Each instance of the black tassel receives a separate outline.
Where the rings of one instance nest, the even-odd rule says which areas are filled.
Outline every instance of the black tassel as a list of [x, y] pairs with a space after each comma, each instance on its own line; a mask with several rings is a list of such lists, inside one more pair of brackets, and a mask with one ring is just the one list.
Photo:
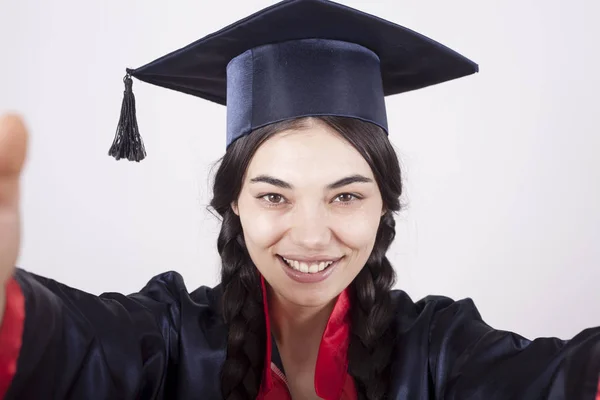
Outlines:
[[134, 161], [138, 162], [142, 160], [146, 157], [146, 153], [143, 141], [140, 135], [137, 123], [136, 114], [135, 98], [132, 89], [132, 79], [129, 73], [123, 79], [125, 86], [124, 95], [119, 122], [117, 128], [115, 138], [108, 154], [118, 160], [122, 158], [126, 158], [130, 161]]

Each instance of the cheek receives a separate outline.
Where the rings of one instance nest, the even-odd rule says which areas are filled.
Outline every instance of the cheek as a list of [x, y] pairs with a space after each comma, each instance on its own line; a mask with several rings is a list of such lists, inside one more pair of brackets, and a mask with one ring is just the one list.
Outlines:
[[285, 230], [282, 221], [277, 212], [270, 210], [265, 210], [259, 205], [255, 204], [254, 198], [241, 198], [239, 202], [239, 213], [246, 243], [251, 254], [266, 250], [280, 239]]
[[[353, 250], [361, 253], [361, 257], [367, 259], [374, 244], [380, 221], [380, 210], [374, 208], [367, 210], [363, 210], [354, 214], [349, 218], [340, 220], [336, 224], [335, 233], [339, 240], [346, 246]], [[363, 252], [368, 254], [362, 254]]]
[[241, 219], [242, 226], [246, 242], [251, 242], [254, 246], [265, 249], [275, 244], [280, 238], [284, 230], [276, 220], [263, 215], [250, 215]]

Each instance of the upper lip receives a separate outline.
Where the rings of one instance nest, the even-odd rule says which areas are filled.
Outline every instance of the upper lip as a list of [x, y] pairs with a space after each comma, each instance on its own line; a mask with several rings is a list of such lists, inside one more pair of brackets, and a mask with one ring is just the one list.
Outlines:
[[282, 257], [288, 260], [293, 260], [295, 261], [308, 263], [317, 261], [322, 262], [327, 262], [329, 261], [334, 262], [342, 258], [342, 256], [315, 255], [314, 256], [298, 255], [288, 255], [278, 254]]

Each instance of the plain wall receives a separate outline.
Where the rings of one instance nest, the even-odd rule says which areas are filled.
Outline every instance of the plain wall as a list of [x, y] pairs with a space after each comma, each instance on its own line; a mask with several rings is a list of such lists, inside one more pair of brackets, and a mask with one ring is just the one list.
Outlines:
[[[517, 0], [489, 1], [345, 0], [345, 4], [399, 23], [454, 48], [480, 64], [480, 74], [387, 99], [391, 139], [398, 151], [404, 170], [406, 209], [398, 216], [397, 237], [388, 254], [398, 273], [398, 286], [416, 299], [431, 294], [473, 298], [487, 323], [498, 328], [515, 331], [528, 337], [545, 336], [569, 337], [586, 327], [600, 325], [600, 77], [600, 24], [600, 3], [595, 0]], [[189, 289], [218, 283], [219, 259], [215, 248], [219, 222], [206, 209], [210, 196], [210, 168], [225, 152], [225, 108], [204, 100], [134, 81], [139, 124], [149, 156], [140, 164], [108, 158], [120, 110], [125, 67], [138, 67], [273, 3], [267, 0], [223, 1], [152, 1], [0, 0], [0, 111], [16, 110], [24, 115], [31, 131], [31, 147], [24, 177], [23, 210], [24, 236], [19, 266], [93, 293], [138, 291], [153, 275], [172, 269], [183, 274]]]

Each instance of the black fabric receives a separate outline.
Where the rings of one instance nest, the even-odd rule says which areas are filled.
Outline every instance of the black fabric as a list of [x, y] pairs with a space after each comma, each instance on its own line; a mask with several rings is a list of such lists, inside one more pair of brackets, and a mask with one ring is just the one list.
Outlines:
[[271, 362], [274, 363], [277, 368], [285, 375], [285, 372], [283, 364], [277, 345], [276, 341], [273, 335], [271, 337], [272, 354], [271, 355]]
[[[18, 269], [15, 276], [26, 297], [26, 318], [23, 343], [16, 375], [5, 399], [220, 399], [219, 372], [224, 359], [227, 331], [219, 315], [220, 288], [201, 287], [189, 294], [179, 273], [169, 272], [155, 277], [140, 292], [127, 296], [112, 293], [97, 297]], [[586, 329], [568, 342], [548, 337], [530, 341], [516, 334], [493, 329], [484, 323], [470, 299], [455, 301], [445, 297], [431, 296], [415, 303], [403, 291], [393, 291], [397, 308], [396, 322], [398, 331], [389, 400], [417, 399], [543, 399], [594, 400], [600, 369], [600, 328]]]
[[[236, 66], [245, 68], [245, 73], [239, 74], [239, 70], [228, 80], [227, 67], [230, 62], [247, 51], [259, 48], [268, 49], [269, 54], [277, 54], [278, 44], [306, 39], [316, 39], [343, 42], [359, 46], [377, 55], [380, 64], [378, 70], [371, 67], [365, 73], [363, 62], [340, 58], [343, 64], [335, 64], [335, 70], [346, 69], [333, 84], [329, 79], [335, 71], [318, 67], [331, 64], [311, 54], [306, 56], [306, 63], [315, 62], [309, 74], [305, 74], [306, 83], [328, 83], [323, 89], [335, 97], [369, 95], [370, 90], [357, 90], [361, 82], [354, 77], [361, 74], [366, 83], [380, 81], [384, 88], [375, 103], [363, 109], [359, 107], [319, 109], [319, 114], [354, 116], [358, 118], [371, 107], [380, 107], [376, 115], [385, 114], [382, 97], [422, 88], [475, 73], [479, 69], [475, 63], [436, 41], [396, 24], [337, 3], [325, 0], [286, 0], [269, 7], [138, 68], [126, 70], [129, 74], [146, 82], [192, 95], [227, 106], [229, 127], [227, 145], [253, 128], [295, 115], [306, 116], [307, 101], [314, 92], [314, 85], [303, 86], [298, 80], [302, 75], [284, 75], [285, 80], [263, 79], [265, 84], [253, 88], [261, 94], [255, 99], [248, 85], [260, 70], [252, 60], [246, 59]], [[298, 108], [276, 108], [265, 118], [265, 110], [255, 116], [248, 110], [261, 108], [265, 99], [275, 103], [288, 96], [295, 100], [285, 102]], [[282, 96], [281, 90], [291, 83], [288, 79], [296, 83]], [[228, 104], [227, 99], [235, 91], [237, 98]], [[366, 118], [381, 124], [381, 118]], [[280, 73], [286, 68], [278, 68]]]
[[386, 133], [388, 129], [379, 59], [375, 53], [359, 45], [351, 43], [321, 39], [305, 39], [261, 46], [247, 51], [233, 60], [227, 67], [227, 145], [256, 129], [278, 121], [307, 116], [340, 116], [356, 118], [379, 125]]

